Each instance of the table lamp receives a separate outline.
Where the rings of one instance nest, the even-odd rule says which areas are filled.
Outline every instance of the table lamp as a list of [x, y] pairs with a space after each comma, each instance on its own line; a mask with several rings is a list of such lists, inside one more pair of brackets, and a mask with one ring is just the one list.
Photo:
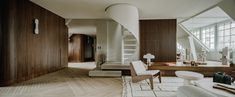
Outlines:
[[155, 57], [155, 56], [149, 53], [148, 53], [142, 57], [146, 59], [147, 59], [147, 65], [150, 66], [151, 64], [151, 59], [154, 59]]

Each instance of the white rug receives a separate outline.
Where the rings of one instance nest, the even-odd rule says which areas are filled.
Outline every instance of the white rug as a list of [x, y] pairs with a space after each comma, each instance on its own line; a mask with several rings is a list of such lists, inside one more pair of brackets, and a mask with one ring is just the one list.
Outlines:
[[149, 85], [149, 80], [144, 80], [140, 82], [136, 83], [132, 83], [131, 81], [131, 77], [129, 76], [123, 76], [123, 96], [121, 97], [176, 97], [176, 92], [178, 87], [183, 85], [183, 80], [179, 78], [175, 77], [162, 77], [162, 83], [159, 83], [158, 78], [155, 78], [154, 81], [154, 90], [151, 90], [150, 86]]

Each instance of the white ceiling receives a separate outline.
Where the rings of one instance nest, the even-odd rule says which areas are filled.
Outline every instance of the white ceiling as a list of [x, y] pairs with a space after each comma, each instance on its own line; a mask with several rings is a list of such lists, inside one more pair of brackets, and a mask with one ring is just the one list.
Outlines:
[[107, 18], [105, 15], [105, 8], [112, 4], [121, 3], [127, 3], [135, 6], [139, 9], [140, 19], [163, 19], [176, 18], [189, 17], [194, 15], [216, 4], [223, 0], [30, 0], [33, 2], [47, 9], [64, 18], [69, 19], [102, 19]]
[[75, 20], [71, 20], [71, 21], [68, 25], [69, 30], [68, 28], [69, 33], [73, 34], [77, 34], [92, 35], [96, 35], [96, 20], [89, 19], [89, 20], [84, 19], [82, 20], [77, 19]]
[[198, 15], [182, 23], [184, 27], [185, 27], [189, 30], [197, 29], [198, 28], [207, 26], [213, 24], [221, 22], [232, 19], [221, 9], [222, 8], [216, 7], [214, 8], [213, 8]]

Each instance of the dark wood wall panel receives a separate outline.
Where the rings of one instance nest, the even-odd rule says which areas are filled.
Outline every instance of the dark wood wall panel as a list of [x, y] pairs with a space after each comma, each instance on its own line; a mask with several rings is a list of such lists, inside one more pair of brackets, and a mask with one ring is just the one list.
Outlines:
[[84, 54], [85, 50], [85, 46], [84, 41], [85, 43], [84, 39], [85, 41], [85, 35], [78, 34], [74, 34], [70, 37], [69, 46], [69, 57], [68, 55], [69, 59], [69, 62], [84, 62], [85, 60], [85, 52]]
[[68, 58], [69, 60], [67, 61], [72, 62], [85, 62], [94, 61], [94, 54], [95, 56], [94, 47], [95, 43], [94, 42], [94, 38], [90, 36], [81, 34], [74, 34], [70, 37], [69, 46], [69, 52], [68, 56], [70, 58]]
[[60, 67], [67, 67], [68, 63], [68, 30], [67, 26], [64, 26], [65, 22], [63, 18], [60, 18], [60, 52], [61, 50], [60, 57]]
[[[3, 64], [3, 18], [4, 8], [3, 10], [4, 6], [4, 1], [2, 0], [0, 0], [0, 64]], [[1, 77], [0, 78], [0, 82], [3, 81], [4, 77], [3, 78], [4, 74], [2, 73], [0, 73], [0, 76], [3, 76]], [[0, 71], [4, 71], [3, 66], [1, 66]]]
[[[12, 0], [1, 0], [1, 20], [3, 22], [0, 22], [1, 24], [1, 44], [1, 52], [0, 71], [0, 85], [4, 85], [2, 84], [8, 85], [14, 82], [15, 73], [15, 69], [13, 68], [11, 68], [15, 66], [15, 51], [14, 44], [15, 40], [14, 36], [15, 37], [14, 33], [15, 29], [10, 29], [14, 27], [15, 27], [15, 17], [12, 15], [15, 15], [16, 9], [14, 6], [17, 4], [14, 2], [11, 3], [12, 6], [10, 6], [9, 6], [11, 1]], [[7, 19], [10, 18], [12, 19]], [[11, 72], [12, 71], [14, 72]]]
[[[35, 77], [61, 69], [67, 66], [68, 54], [68, 34], [68, 30], [65, 24], [65, 19], [64, 19], [49, 11], [33, 3], [28, 0], [1, 0], [1, 5], [5, 5], [1, 10], [1, 20], [4, 20], [4, 27], [1, 22], [0, 38], [1, 39], [0, 46], [1, 53], [0, 61], [1, 59], [0, 70], [1, 68], [0, 75], [0, 86], [5, 85], [11, 84], [15, 82], [20, 82], [26, 80], [31, 79]], [[34, 28], [34, 19], [39, 19], [39, 34], [33, 34]]]
[[140, 59], [144, 61], [146, 60], [144, 58], [143, 60], [143, 55], [147, 54], [145, 53], [150, 53], [154, 55], [155, 55], [156, 58], [152, 61], [158, 62], [164, 61], [162, 62], [175, 62], [176, 60], [176, 20], [174, 19], [168, 19], [166, 20], [140, 20]]

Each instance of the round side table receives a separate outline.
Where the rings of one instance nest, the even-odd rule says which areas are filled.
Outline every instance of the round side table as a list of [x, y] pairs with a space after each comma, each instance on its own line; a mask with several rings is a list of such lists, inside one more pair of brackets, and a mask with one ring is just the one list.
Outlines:
[[203, 75], [199, 73], [188, 71], [176, 71], [175, 73], [177, 77], [179, 77], [183, 79], [184, 79], [184, 85], [193, 85], [195, 84], [191, 82], [196, 81], [204, 78], [204, 75]]

